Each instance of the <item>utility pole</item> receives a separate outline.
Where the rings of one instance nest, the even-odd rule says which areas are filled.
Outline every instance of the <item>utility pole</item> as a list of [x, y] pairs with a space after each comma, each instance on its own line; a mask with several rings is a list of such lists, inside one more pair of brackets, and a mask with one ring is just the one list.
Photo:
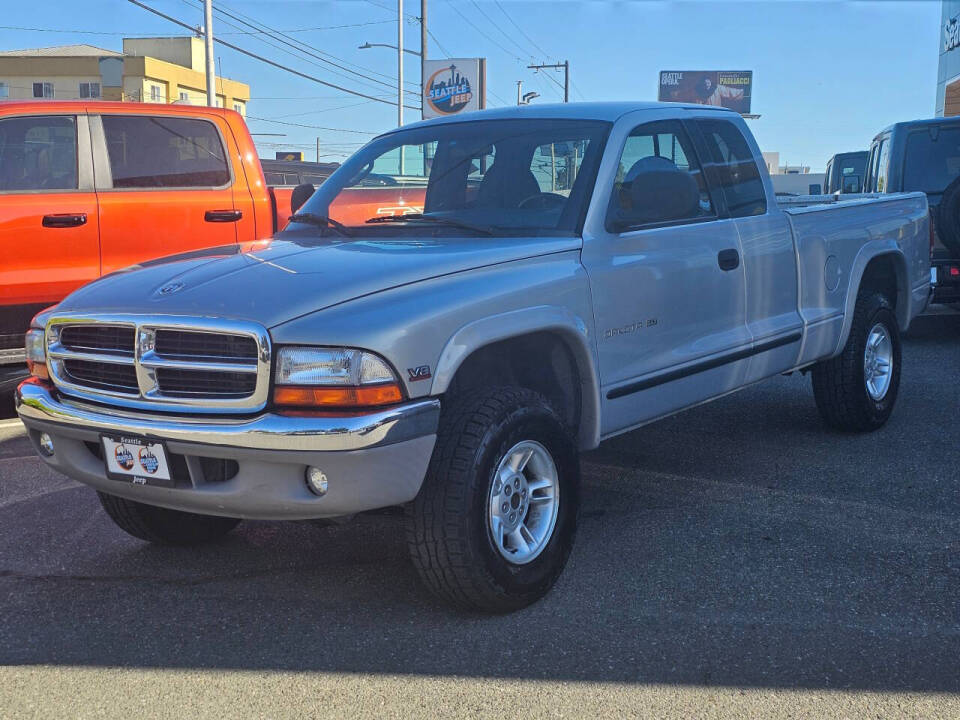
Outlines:
[[320, 137], [316, 137], [316, 162], [319, 163], [320, 161]]
[[569, 70], [569, 61], [564, 61], [563, 63], [530, 65], [527, 68], [536, 71], [547, 69], [563, 69], [565, 77], [564, 84], [564, 101], [565, 103], [569, 102], [570, 77]]
[[206, 57], [205, 67], [206, 73], [207, 95], [207, 105], [211, 107], [216, 107], [215, 71], [212, 20], [213, 22], [212, 0], [204, 0], [205, 45]]
[[518, 106], [522, 104], [522, 80], [517, 80], [517, 104]]
[[[398, 32], [397, 53], [398, 71], [397, 92], [398, 128], [403, 126], [404, 95], [403, 84], [403, 48], [404, 44], [403, 37], [403, 25], [404, 21], [403, 12], [403, 0], [398, 0]], [[404, 173], [404, 147], [402, 144], [398, 149], [399, 153], [398, 168], [398, 174], [402, 176]]]
[[420, 20], [421, 74], [421, 96], [426, 82], [426, 66], [428, 50], [427, 15], [427, 0], [421, 0]]
[[403, 0], [398, 0], [398, 42], [397, 59], [398, 67], [397, 92], [398, 118], [397, 123], [400, 128], [403, 124], [403, 107], [404, 103], [403, 80], [403, 25], [404, 21], [403, 12]]

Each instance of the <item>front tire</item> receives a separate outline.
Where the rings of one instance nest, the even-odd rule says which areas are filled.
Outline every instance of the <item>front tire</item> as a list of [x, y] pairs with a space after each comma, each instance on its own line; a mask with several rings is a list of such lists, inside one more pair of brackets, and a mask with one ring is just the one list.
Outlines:
[[837, 357], [823, 361], [814, 366], [812, 374], [815, 399], [819, 412], [826, 423], [836, 429], [854, 432], [874, 431], [884, 425], [891, 415], [898, 393], [901, 365], [901, 343], [898, 324], [889, 300], [881, 293], [867, 291], [860, 294], [856, 303], [850, 335], [842, 353]]
[[574, 543], [579, 507], [579, 466], [576, 446], [559, 415], [541, 395], [523, 388], [499, 388], [465, 397], [444, 410], [433, 456], [419, 495], [407, 509], [407, 538], [411, 557], [424, 583], [438, 596], [462, 609], [496, 613], [513, 611], [535, 602], [548, 592], [562, 572]]
[[218, 539], [232, 530], [241, 521], [235, 518], [201, 515], [144, 504], [97, 491], [98, 496], [105, 511], [117, 526], [129, 534], [139, 539], [158, 544], [181, 546], [198, 545]]

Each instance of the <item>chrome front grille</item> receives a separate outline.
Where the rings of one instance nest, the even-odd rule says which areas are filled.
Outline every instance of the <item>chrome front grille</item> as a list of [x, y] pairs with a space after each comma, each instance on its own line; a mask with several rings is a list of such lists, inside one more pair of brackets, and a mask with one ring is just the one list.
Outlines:
[[102, 390], [120, 391], [134, 394], [138, 393], [139, 389], [136, 371], [132, 364], [107, 363], [87, 360], [69, 359], [64, 359], [62, 363], [65, 374], [71, 382]]
[[53, 317], [48, 322], [46, 332], [48, 361], [51, 377], [57, 386], [68, 395], [128, 407], [171, 411], [197, 409], [207, 412], [238, 412], [259, 410], [266, 405], [270, 378], [270, 346], [268, 333], [261, 326], [251, 323], [216, 319], [157, 316], [95, 315]]
[[156, 333], [155, 350], [157, 354], [170, 359], [203, 359], [219, 361], [225, 360], [242, 362], [255, 360], [258, 353], [257, 343], [254, 338], [246, 336], [164, 329], [158, 329]]
[[133, 356], [135, 343], [135, 328], [131, 326], [103, 325], [69, 325], [63, 327], [60, 332], [60, 343], [69, 350], [82, 353], [96, 353], [100, 352], [111, 353]]

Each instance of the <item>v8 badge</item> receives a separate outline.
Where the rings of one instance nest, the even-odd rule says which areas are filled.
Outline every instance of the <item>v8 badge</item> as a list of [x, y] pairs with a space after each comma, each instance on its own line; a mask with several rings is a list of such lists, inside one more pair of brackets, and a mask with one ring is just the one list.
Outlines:
[[431, 370], [429, 365], [422, 365], [422, 366], [407, 369], [408, 373], [409, 379], [412, 382], [428, 379], [432, 377]]

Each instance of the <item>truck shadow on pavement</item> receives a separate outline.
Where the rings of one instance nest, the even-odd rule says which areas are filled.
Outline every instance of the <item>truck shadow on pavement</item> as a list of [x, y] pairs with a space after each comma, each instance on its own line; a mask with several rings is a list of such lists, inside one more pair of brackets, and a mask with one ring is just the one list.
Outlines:
[[425, 594], [406, 555], [401, 517], [390, 513], [359, 517], [352, 524], [321, 528], [308, 523], [244, 523], [224, 541], [198, 549], [157, 548], [134, 541], [112, 526], [89, 489], [60, 481], [34, 459], [0, 460], [0, 610], [0, 664], [320, 671], [747, 686], [932, 691], [960, 691], [960, 494], [959, 490], [960, 314], [922, 318], [906, 343], [900, 402], [888, 427], [870, 436], [832, 434], [819, 423], [806, 377], [784, 377], [615, 439], [584, 458], [584, 505], [577, 547], [558, 586], [542, 603], [510, 616], [486, 617], [457, 614]]

